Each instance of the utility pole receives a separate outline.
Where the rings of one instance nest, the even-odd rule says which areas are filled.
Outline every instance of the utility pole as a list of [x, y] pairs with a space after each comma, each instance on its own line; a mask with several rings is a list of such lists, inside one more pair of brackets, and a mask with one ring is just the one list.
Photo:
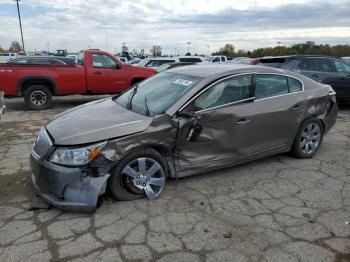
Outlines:
[[13, 0], [16, 1], [17, 5], [18, 16], [19, 20], [20, 30], [21, 34], [22, 46], [23, 51], [25, 54], [25, 49], [23, 36], [22, 27], [20, 14], [19, 5], [19, 1], [22, 1], [20, 0]]
[[188, 53], [189, 55], [190, 51], [189, 53], [190, 47], [191, 42], [187, 42], [188, 50], [187, 54]]

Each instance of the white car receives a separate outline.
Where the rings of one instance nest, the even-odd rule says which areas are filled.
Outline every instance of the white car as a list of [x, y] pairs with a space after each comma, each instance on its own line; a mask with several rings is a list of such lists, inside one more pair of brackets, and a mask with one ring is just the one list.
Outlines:
[[204, 63], [226, 63], [228, 60], [226, 56], [209, 56], [205, 58], [203, 62]]
[[147, 58], [142, 60], [137, 64], [135, 64], [135, 66], [148, 67], [153, 68], [157, 68], [164, 64], [178, 62], [187, 62], [198, 63], [202, 62], [202, 58], [197, 56], [180, 56], [176, 57], [167, 57], [151, 58]]
[[0, 53], [0, 63], [5, 63], [11, 59], [15, 59], [17, 58], [17, 54], [15, 53], [3, 52], [5, 53]]
[[342, 59], [346, 61], [346, 62], [350, 64], [350, 57], [342, 57]]

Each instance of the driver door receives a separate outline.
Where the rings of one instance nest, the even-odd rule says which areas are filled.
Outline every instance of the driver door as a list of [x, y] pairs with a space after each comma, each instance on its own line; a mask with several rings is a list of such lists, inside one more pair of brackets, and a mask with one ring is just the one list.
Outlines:
[[187, 174], [192, 173], [198, 173], [198, 168], [205, 170], [212, 166], [219, 166], [230, 165], [248, 158], [250, 153], [249, 142], [252, 132], [249, 122], [249, 108], [254, 100], [251, 74], [245, 74], [226, 78], [215, 83], [202, 91], [183, 109], [179, 113], [179, 131], [176, 143], [175, 158], [175, 166], [176, 170]]
[[120, 64], [110, 57], [105, 54], [95, 53], [92, 56], [92, 68], [90, 72], [87, 76], [88, 89], [94, 93], [117, 93], [121, 92], [127, 88], [129, 84], [124, 74]]

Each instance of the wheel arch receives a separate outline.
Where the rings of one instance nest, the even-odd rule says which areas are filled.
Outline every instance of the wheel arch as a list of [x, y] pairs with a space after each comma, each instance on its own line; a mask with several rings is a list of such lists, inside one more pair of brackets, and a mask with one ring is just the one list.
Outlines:
[[27, 76], [20, 79], [17, 84], [17, 96], [23, 96], [24, 92], [32, 85], [43, 85], [47, 87], [52, 94], [52, 95], [56, 95], [57, 94], [57, 90], [56, 85], [52, 78], [45, 76]]

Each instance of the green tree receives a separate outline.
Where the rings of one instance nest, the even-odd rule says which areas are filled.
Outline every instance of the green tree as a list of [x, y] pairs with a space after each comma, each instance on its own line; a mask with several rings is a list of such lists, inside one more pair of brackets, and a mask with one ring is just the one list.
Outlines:
[[14, 41], [13, 40], [9, 48], [9, 52], [18, 53], [22, 51], [23, 50], [21, 45], [18, 43], [20, 42]]
[[161, 46], [157, 45], [154, 45], [150, 50], [151, 54], [155, 57], [161, 56], [162, 52], [162, 50]]
[[225, 44], [225, 46], [221, 48], [216, 52], [213, 53], [213, 55], [224, 55], [230, 57], [234, 57], [235, 55], [235, 49], [234, 45], [230, 44]]

